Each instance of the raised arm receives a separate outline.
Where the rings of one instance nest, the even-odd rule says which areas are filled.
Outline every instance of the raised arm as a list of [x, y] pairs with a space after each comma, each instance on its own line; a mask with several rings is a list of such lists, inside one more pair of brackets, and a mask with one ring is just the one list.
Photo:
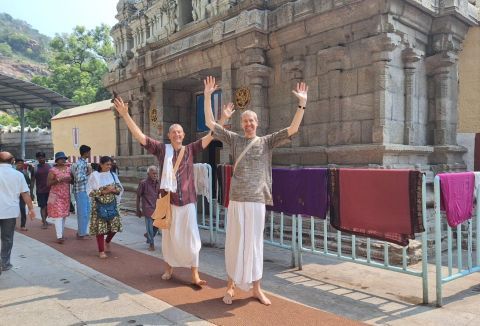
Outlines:
[[[223, 108], [222, 115], [220, 119], [217, 123], [223, 127], [226, 121], [231, 118], [232, 115], [235, 110], [234, 107], [233, 103], [227, 103], [229, 104], [223, 106]], [[213, 139], [212, 132], [209, 132], [207, 135], [202, 138], [202, 148], [205, 149], [210, 143]]]
[[296, 90], [292, 91], [294, 95], [298, 98], [298, 106], [295, 114], [291, 124], [288, 128], [288, 135], [290, 136], [298, 132], [300, 125], [304, 115], [304, 111], [306, 106], [307, 100], [308, 86], [303, 82], [301, 83], [297, 83]]
[[128, 104], [124, 103], [121, 97], [116, 97], [114, 103], [116, 109], [119, 114], [124, 120], [133, 137], [142, 145], [145, 146], [146, 144], [146, 136], [136, 124], [130, 116], [128, 112]]
[[219, 88], [217, 84], [216, 86], [215, 78], [211, 76], [208, 76], [204, 81], [204, 109], [205, 121], [206, 125], [209, 129], [213, 131], [215, 124], [215, 122], [211, 106], [211, 95]]

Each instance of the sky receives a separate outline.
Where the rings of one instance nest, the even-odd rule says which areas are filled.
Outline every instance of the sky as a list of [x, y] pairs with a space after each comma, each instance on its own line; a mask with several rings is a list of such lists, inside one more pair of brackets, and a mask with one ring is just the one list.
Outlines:
[[41, 33], [51, 37], [55, 36], [55, 34], [70, 33], [76, 25], [81, 25], [91, 29], [104, 23], [111, 27], [118, 21], [115, 19], [117, 0], [0, 0], [0, 12], [5, 12], [9, 14], [14, 18], [24, 20]]

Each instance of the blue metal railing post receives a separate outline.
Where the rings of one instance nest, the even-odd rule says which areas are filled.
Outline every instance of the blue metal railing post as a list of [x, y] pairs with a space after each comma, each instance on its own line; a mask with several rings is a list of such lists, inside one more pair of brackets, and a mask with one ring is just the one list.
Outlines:
[[434, 199], [435, 221], [435, 252], [436, 274], [436, 305], [440, 308], [442, 305], [442, 261], [441, 238], [442, 229], [441, 226], [440, 197], [440, 181], [438, 176], [435, 176], [434, 181]]
[[422, 277], [423, 299], [423, 303], [427, 305], [429, 300], [428, 296], [428, 247], [427, 240], [428, 236], [427, 231], [428, 233], [427, 214], [427, 204], [426, 181], [426, 177], [424, 174], [422, 177], [422, 213], [423, 223], [425, 230], [422, 234]]
[[[297, 244], [298, 242], [297, 248], [298, 248], [297, 252], [298, 262], [298, 266], [299, 270], [302, 270], [303, 268], [302, 254], [303, 244], [303, 221], [302, 216], [300, 213], [298, 216], [297, 214], [298, 226], [298, 239]], [[295, 218], [295, 216], [292, 216], [292, 218]]]

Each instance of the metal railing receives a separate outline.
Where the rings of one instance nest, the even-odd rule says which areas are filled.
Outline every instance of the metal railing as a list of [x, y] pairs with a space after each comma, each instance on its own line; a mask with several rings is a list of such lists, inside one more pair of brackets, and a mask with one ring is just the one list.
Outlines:
[[[453, 229], [447, 224], [446, 228], [447, 234], [446, 238], [447, 256], [447, 265], [448, 273], [444, 277], [444, 269], [442, 265], [442, 233], [444, 229], [442, 225], [442, 213], [440, 208], [441, 192], [439, 175], [434, 178], [434, 193], [435, 225], [435, 254], [436, 276], [436, 306], [441, 307], [443, 303], [442, 288], [444, 284], [476, 272], [480, 271], [480, 252], [479, 248], [480, 242], [480, 223], [479, 219], [480, 213], [480, 206], [478, 201], [480, 197], [480, 188], [475, 193], [476, 205], [474, 214], [471, 219], [461, 224], [456, 226], [455, 230], [456, 242], [455, 240], [456, 250], [453, 249], [454, 241]], [[473, 251], [473, 224], [475, 224], [476, 230], [476, 246], [475, 265], [473, 261], [474, 256]], [[462, 229], [466, 229], [467, 233], [467, 239], [466, 248], [462, 245]], [[454, 254], [456, 254], [456, 266], [454, 266]], [[466, 254], [466, 265], [463, 259]]]
[[[371, 244], [373, 239], [366, 237], [366, 258], [357, 254], [358, 243], [356, 235], [344, 234], [340, 231], [336, 230], [336, 250], [329, 249], [328, 245], [329, 241], [328, 236], [329, 217], [320, 221], [323, 226], [320, 233], [323, 246], [316, 248], [316, 229], [315, 222], [320, 220], [313, 217], [307, 217], [310, 221], [309, 236], [310, 246], [304, 246], [303, 233], [304, 233], [303, 226], [304, 217], [300, 215], [297, 216], [298, 220], [298, 254], [299, 268], [302, 269], [302, 252], [307, 252], [316, 255], [330, 257], [338, 260], [350, 262], [401, 273], [422, 278], [423, 298], [423, 303], [428, 303], [428, 276], [427, 251], [426, 190], [426, 184], [425, 175], [422, 178], [422, 207], [423, 223], [425, 227], [425, 231], [421, 233], [422, 261], [420, 270], [409, 267], [407, 263], [408, 258], [407, 253], [407, 247], [402, 247], [402, 262], [400, 266], [395, 265], [390, 263], [389, 252], [389, 247], [391, 246], [388, 242], [382, 241], [383, 249], [383, 262], [376, 260], [372, 257], [372, 249]], [[342, 242], [345, 238], [349, 238], [351, 245], [351, 250], [350, 254], [342, 252]]]

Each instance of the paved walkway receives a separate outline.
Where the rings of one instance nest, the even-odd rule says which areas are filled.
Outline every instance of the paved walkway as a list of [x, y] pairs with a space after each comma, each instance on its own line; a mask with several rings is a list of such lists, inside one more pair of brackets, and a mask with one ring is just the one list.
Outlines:
[[[263, 325], [273, 324], [267, 315], [283, 304], [284, 300], [291, 300], [319, 310], [305, 307], [305, 311], [315, 311], [318, 317], [313, 324], [328, 325], [327, 319], [334, 315], [371, 324], [400, 325], [477, 325], [480, 318], [480, 272], [445, 286], [445, 306], [440, 309], [434, 308], [434, 289], [433, 268], [430, 268], [430, 306], [421, 306], [421, 284], [418, 278], [325, 258], [304, 255], [304, 271], [289, 269], [290, 257], [284, 250], [265, 246], [265, 260], [264, 285], [268, 291], [278, 296], [272, 307], [264, 307], [253, 300], [240, 300], [240, 304], [230, 310], [220, 303], [222, 282], [218, 283], [225, 275], [223, 256], [223, 249], [204, 246], [201, 252], [201, 270], [209, 275], [210, 289], [197, 291], [187, 285], [188, 274], [180, 274], [175, 283], [158, 283], [154, 288], [137, 290], [132, 282], [145, 278], [145, 269], [155, 283], [163, 268], [160, 261], [160, 250], [149, 252], [143, 238], [144, 228], [143, 220], [128, 215], [124, 219], [125, 231], [114, 238], [115, 242], [136, 252], [136, 257], [156, 259], [146, 265], [132, 264], [117, 265], [122, 257], [112, 258], [104, 263], [119, 266], [136, 266], [138, 277], [130, 275], [125, 280], [117, 275], [107, 276], [108, 271], [98, 272], [98, 267], [90, 268], [86, 262], [82, 264], [51, 248], [55, 246], [53, 229], [45, 231], [32, 224], [26, 234], [40, 234], [47, 245], [20, 234], [16, 235], [12, 259], [15, 269], [3, 273], [0, 278], [0, 325], [46, 325], [54, 321], [56, 325], [95, 324], [155, 325], [208, 323], [205, 319], [217, 324], [231, 323], [241, 325], [249, 325], [248, 320], [238, 315], [242, 309], [263, 321]], [[80, 248], [84, 255], [96, 263], [94, 240], [80, 241], [71, 239], [63, 247]], [[211, 297], [206, 309], [195, 310], [204, 299], [203, 294]], [[165, 294], [173, 289], [178, 294], [175, 302]], [[75, 229], [76, 222], [73, 215], [66, 224]], [[285, 319], [275, 325], [292, 325], [292, 319]], [[202, 238], [207, 243], [208, 233], [202, 232]], [[301, 324], [301, 314], [297, 318], [293, 323]], [[180, 295], [179, 289], [184, 292], [190, 295]], [[160, 237], [156, 247], [160, 247]], [[165, 302], [173, 303], [174, 307]]]

